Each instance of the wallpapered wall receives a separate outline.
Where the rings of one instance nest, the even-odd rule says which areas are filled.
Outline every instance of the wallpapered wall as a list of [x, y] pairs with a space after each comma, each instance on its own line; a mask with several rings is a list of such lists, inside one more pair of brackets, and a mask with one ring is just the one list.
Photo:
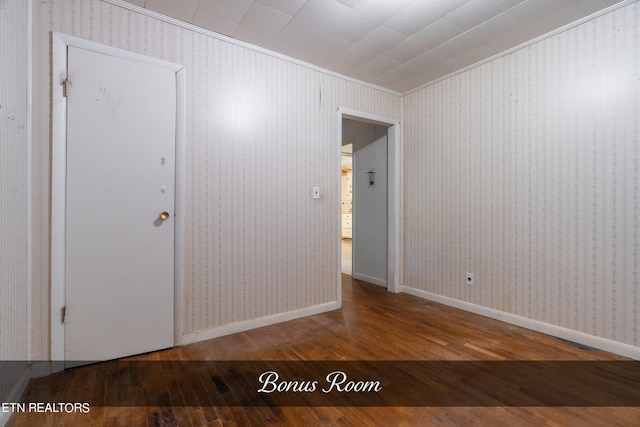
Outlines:
[[[312, 306], [337, 300], [340, 196], [340, 145], [337, 110], [339, 106], [396, 119], [400, 117], [400, 99], [398, 95], [349, 81], [147, 16], [120, 6], [97, 0], [34, 0], [34, 259], [34, 348], [36, 358], [47, 358], [49, 346], [49, 154], [50, 31], [57, 31], [185, 65], [186, 69], [186, 154], [185, 185], [184, 326], [187, 334], [219, 326]], [[321, 200], [312, 200], [312, 186], [320, 186]]]
[[[28, 161], [27, 112], [28, 89], [27, 72], [27, 40], [28, 4], [21, 0], [0, 1], [0, 46], [0, 110], [0, 360], [26, 361], [28, 357], [28, 295], [27, 291], [28, 271], [28, 217], [27, 213], [28, 187]], [[0, 400], [6, 398], [27, 365], [0, 363]]]
[[[640, 343], [640, 3], [637, 2], [500, 58], [404, 96], [404, 285], [415, 288], [639, 347]], [[475, 287], [464, 286], [465, 272], [474, 272]]]

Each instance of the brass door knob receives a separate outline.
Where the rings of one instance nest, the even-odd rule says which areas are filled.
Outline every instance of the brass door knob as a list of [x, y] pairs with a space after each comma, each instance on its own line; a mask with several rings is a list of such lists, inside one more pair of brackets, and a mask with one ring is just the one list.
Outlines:
[[167, 211], [160, 213], [159, 218], [164, 221], [167, 221], [165, 220], [169, 219], [170, 215]]

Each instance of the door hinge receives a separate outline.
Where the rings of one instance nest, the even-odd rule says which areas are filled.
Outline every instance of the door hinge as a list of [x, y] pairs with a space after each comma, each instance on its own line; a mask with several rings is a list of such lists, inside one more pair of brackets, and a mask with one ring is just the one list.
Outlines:
[[68, 97], [69, 87], [71, 85], [71, 81], [67, 79], [63, 79], [61, 83], [63, 91], [63, 97]]
[[62, 323], [65, 323], [66, 321], [66, 306], [63, 306], [61, 310], [61, 319]]

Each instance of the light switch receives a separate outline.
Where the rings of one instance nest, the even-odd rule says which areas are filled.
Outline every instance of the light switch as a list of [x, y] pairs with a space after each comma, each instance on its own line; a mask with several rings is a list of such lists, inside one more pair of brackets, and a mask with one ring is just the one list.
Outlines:
[[313, 198], [315, 199], [319, 199], [320, 197], [320, 192], [319, 187], [313, 187]]

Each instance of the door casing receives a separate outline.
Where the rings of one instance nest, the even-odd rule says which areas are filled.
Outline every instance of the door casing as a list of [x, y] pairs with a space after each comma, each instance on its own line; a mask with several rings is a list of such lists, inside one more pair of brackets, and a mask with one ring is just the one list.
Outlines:
[[175, 171], [176, 189], [175, 193], [174, 304], [174, 345], [182, 345], [183, 327], [182, 321], [183, 307], [183, 267], [184, 215], [183, 190], [185, 101], [184, 103], [185, 83], [185, 70], [183, 66], [63, 34], [54, 32], [52, 36], [53, 53], [52, 70], [52, 193], [51, 220], [51, 304], [50, 321], [52, 373], [64, 369], [65, 351], [65, 329], [62, 317], [62, 311], [65, 304], [65, 242], [66, 230], [65, 226], [66, 204], [66, 99], [63, 95], [61, 82], [67, 77], [67, 46], [73, 46], [104, 54], [143, 62], [172, 69], [176, 72], [176, 148]]

